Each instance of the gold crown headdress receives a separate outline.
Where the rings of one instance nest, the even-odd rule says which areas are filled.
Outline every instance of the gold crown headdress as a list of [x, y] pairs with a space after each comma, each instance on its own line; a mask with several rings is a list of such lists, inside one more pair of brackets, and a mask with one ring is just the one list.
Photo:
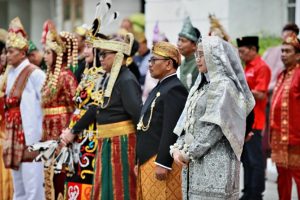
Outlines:
[[[67, 64], [65, 68], [70, 68], [74, 72], [77, 66], [78, 47], [77, 40], [73, 34], [68, 32], [62, 32], [58, 34], [54, 25], [48, 32], [46, 38], [46, 45], [45, 43], [46, 48], [48, 48], [52, 50], [56, 53], [56, 61], [54, 71], [52, 71], [51, 66], [48, 66], [47, 73], [47, 81], [45, 81], [45, 83], [43, 87], [43, 94], [44, 100], [51, 99], [50, 96], [56, 94], [57, 85], [59, 76], [60, 76], [61, 69], [63, 65], [63, 61]], [[65, 53], [66, 57], [63, 57]], [[46, 92], [50, 91], [50, 94]], [[49, 90], [46, 89], [47, 86]], [[67, 59], [65, 60], [62, 59]]]
[[68, 32], [61, 32], [59, 35], [57, 32], [55, 26], [52, 26], [49, 30], [46, 37], [46, 47], [47, 47], [54, 51], [57, 55], [57, 56], [62, 58], [63, 54], [63, 53], [67, 53], [67, 67], [70, 67], [73, 72], [77, 65], [78, 47], [77, 40], [73, 34]]
[[20, 17], [15, 17], [10, 23], [8, 31], [8, 36], [6, 42], [6, 46], [7, 48], [11, 47], [21, 49], [27, 48], [28, 46], [28, 44], [27, 35], [21, 22], [19, 18]]
[[213, 35], [218, 36], [226, 41], [229, 41], [230, 39], [229, 35], [226, 32], [224, 28], [221, 24], [219, 20], [217, 19], [215, 15], [209, 14], [210, 25], [209, 35]]
[[65, 49], [65, 46], [63, 42], [59, 36], [55, 28], [54, 27], [48, 31], [46, 38], [46, 44], [45, 42], [46, 47], [51, 49], [52, 50], [58, 55], [63, 53]]

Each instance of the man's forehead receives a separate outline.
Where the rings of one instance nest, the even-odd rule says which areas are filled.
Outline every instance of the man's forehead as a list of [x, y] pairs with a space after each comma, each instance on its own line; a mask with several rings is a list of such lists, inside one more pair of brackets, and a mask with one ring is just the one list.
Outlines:
[[184, 37], [180, 36], [178, 38], [179, 40], [188, 41], [192, 42], [192, 41]]
[[249, 47], [245, 46], [240, 46], [242, 47], [239, 47], [237, 48], [242, 50], [245, 49], [249, 49]]
[[17, 52], [22, 51], [20, 49], [12, 47], [8, 47], [7, 50], [10, 51], [19, 51]]
[[282, 44], [281, 49], [284, 50], [293, 50], [294, 48], [292, 45], [288, 44]]

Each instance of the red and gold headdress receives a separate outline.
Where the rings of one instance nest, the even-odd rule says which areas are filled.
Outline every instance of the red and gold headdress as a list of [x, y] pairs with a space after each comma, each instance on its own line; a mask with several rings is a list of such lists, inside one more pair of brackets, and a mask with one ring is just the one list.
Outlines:
[[65, 46], [63, 42], [59, 36], [54, 26], [47, 32], [45, 44], [46, 48], [50, 48], [52, 50], [58, 55], [62, 54], [64, 52], [65, 48]]
[[298, 39], [296, 34], [294, 33], [292, 33], [284, 39], [283, 44], [285, 44], [292, 45], [295, 49], [300, 50], [300, 46], [299, 39]]
[[28, 44], [27, 35], [21, 22], [19, 18], [17, 17], [10, 22], [10, 23], [8, 31], [8, 36], [6, 42], [6, 46], [7, 48], [11, 47], [20, 49], [24, 49], [28, 48]]
[[49, 48], [55, 52], [60, 60], [61, 60], [64, 53], [67, 53], [67, 67], [72, 69], [73, 72], [73, 68], [75, 69], [77, 65], [78, 47], [77, 48], [78, 45], [77, 40], [73, 34], [68, 32], [62, 32], [58, 34], [55, 27], [53, 26], [52, 25], [48, 32], [46, 38], [46, 45], [45, 43], [46, 48]]
[[46, 20], [43, 25], [43, 29], [41, 41], [41, 42], [44, 46], [46, 42], [46, 38], [48, 31], [56, 27], [55, 26], [55, 25], [53, 21], [51, 20]]
[[[45, 81], [44, 89], [46, 92], [45, 87], [46, 87], [50, 88], [51, 94], [47, 94], [48, 96], [56, 93], [57, 86], [59, 75], [60, 77], [61, 68], [65, 65], [62, 63], [67, 63], [66, 68], [70, 68], [72, 70], [76, 69], [78, 60], [77, 61], [78, 51], [78, 47], [77, 40], [73, 34], [68, 32], [61, 32], [59, 35], [53, 25], [47, 33], [45, 47], [50, 49], [56, 53], [56, 61], [54, 69], [54, 72], [50, 65], [49, 67], [48, 65], [47, 74], [47, 81]], [[65, 59], [67, 60], [62, 60]]]

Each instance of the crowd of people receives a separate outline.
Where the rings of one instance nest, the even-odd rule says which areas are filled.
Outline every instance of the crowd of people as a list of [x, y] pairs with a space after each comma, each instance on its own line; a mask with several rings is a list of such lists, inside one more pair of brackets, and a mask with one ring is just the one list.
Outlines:
[[[269, 155], [276, 164], [278, 175], [278, 195], [281, 200], [291, 200], [292, 180], [295, 180], [299, 197], [300, 193], [300, 129], [299, 125], [300, 111], [300, 41], [297, 37], [300, 28], [295, 24], [287, 24], [282, 31], [282, 44], [267, 51], [262, 58], [259, 54], [259, 36], [246, 36], [236, 39], [236, 47], [215, 16], [209, 16], [211, 24], [210, 32], [206, 36], [193, 26], [190, 18], [186, 18], [178, 35], [177, 47], [170, 43], [164, 35], [159, 33], [158, 24], [155, 25], [153, 43], [149, 49], [145, 33], [133, 29], [130, 19], [124, 20], [118, 33], [110, 35], [101, 34], [102, 18], [97, 16], [90, 26], [79, 26], [72, 32], [58, 32], [53, 22], [49, 19], [44, 24], [42, 38], [42, 51], [29, 39], [19, 17], [11, 21], [8, 30], [0, 29], [0, 180], [0, 200], [35, 200], [40, 199], [59, 200], [63, 199], [140, 200], [164, 199], [169, 200], [229, 199], [262, 200], [265, 188], [266, 160]], [[244, 185], [240, 195], [240, 168], [242, 162], [244, 170]], [[111, 5], [104, 1], [97, 5], [97, 10], [110, 10]]]

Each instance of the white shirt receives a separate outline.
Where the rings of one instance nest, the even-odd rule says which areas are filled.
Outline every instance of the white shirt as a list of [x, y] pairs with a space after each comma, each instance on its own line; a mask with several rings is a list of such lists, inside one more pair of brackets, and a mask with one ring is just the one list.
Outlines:
[[[41, 90], [46, 77], [45, 73], [39, 69], [35, 69], [30, 75], [22, 94], [20, 108], [23, 128], [25, 136], [25, 141], [26, 145], [30, 145], [37, 142], [41, 140], [42, 134], [42, 120], [43, 114], [42, 116], [41, 99]], [[12, 67], [8, 73], [6, 91], [6, 95], [9, 95], [10, 91], [14, 85], [15, 81], [23, 69], [30, 64], [29, 60], [25, 59], [17, 68]]]

